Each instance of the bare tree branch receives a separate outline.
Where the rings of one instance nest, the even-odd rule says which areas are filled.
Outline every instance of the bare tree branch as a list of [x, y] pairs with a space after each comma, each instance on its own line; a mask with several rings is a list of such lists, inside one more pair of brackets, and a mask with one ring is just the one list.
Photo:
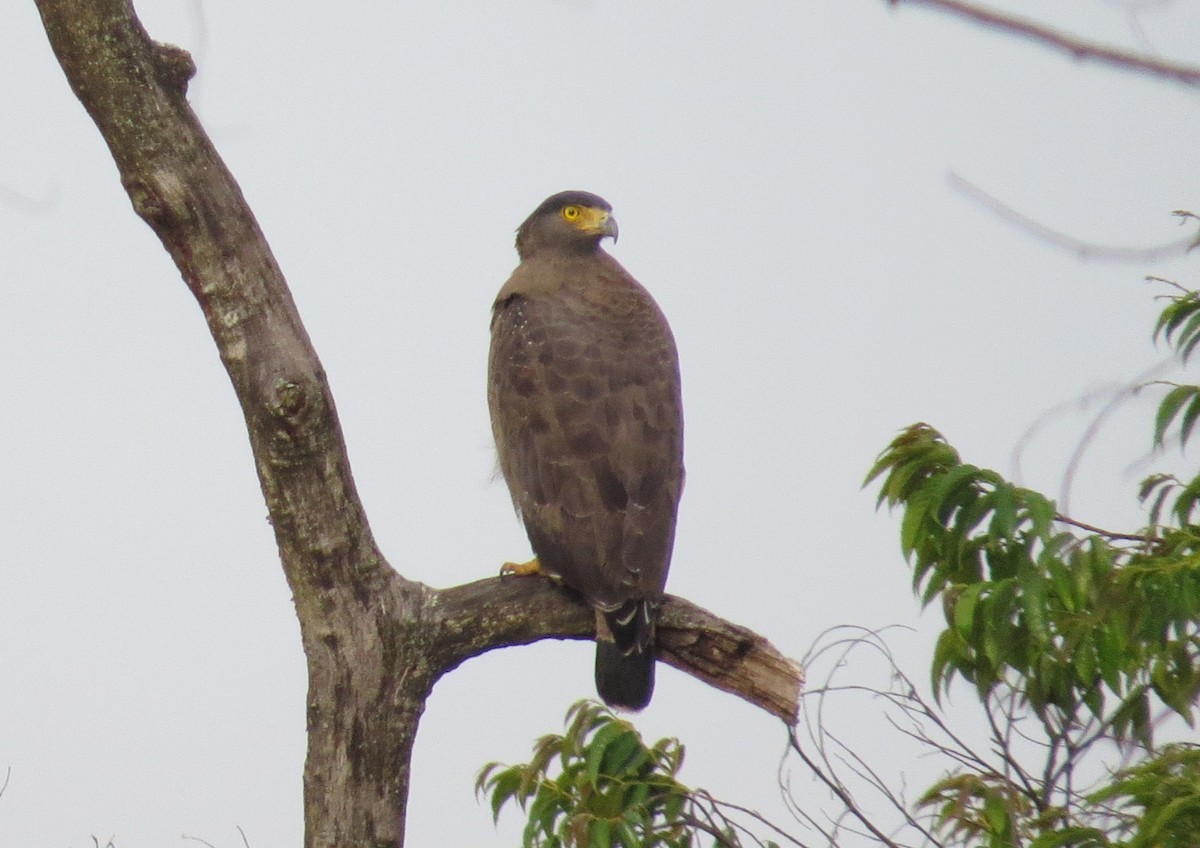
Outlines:
[[[186, 101], [186, 88], [196, 69], [186, 51], [150, 40], [128, 0], [36, 0], [50, 43], [74, 92], [93, 119], [112, 154], [134, 209], [159, 236], [200, 306], [239, 400], [285, 574], [292, 590], [308, 665], [308, 753], [304, 774], [305, 844], [310, 848], [402, 846], [412, 746], [425, 701], [437, 678], [469, 657], [494, 648], [548, 638], [593, 638], [593, 613], [544, 580], [490, 579], [438, 592], [392, 571], [376, 545], [354, 485], [332, 394], [275, 258], [238, 187]], [[758, 636], [679, 599], [668, 600], [659, 641], [663, 660], [711, 684], [741, 696], [794, 725], [802, 676], [799, 669]]]
[[1067, 53], [1077, 60], [1089, 60], [1170, 80], [1190, 86], [1200, 85], [1200, 68], [1127, 51], [1095, 43], [1025, 18], [1001, 12], [962, 0], [885, 0], [890, 5], [923, 5], [958, 16], [987, 27], [997, 29]]
[[[487, 579], [437, 592], [431, 603], [438, 629], [431, 648], [439, 652], [435, 662], [447, 672], [469, 658], [497, 648], [528, 643], [545, 638], [594, 638], [594, 614], [567, 591], [542, 578], [508, 577]], [[668, 595], [661, 611], [658, 637], [659, 659], [713, 686], [736, 695], [784, 721], [789, 726], [796, 724], [803, 671], [798, 664], [782, 655], [764, 637], [722, 619], [682, 598]]]
[[[1130, 246], [1112, 246], [1088, 242], [1049, 227], [1020, 212], [977, 186], [957, 173], [951, 172], [946, 177], [953, 188], [980, 204], [984, 208], [1000, 219], [1048, 244], [1073, 253], [1082, 260], [1096, 259], [1115, 262], [1142, 262], [1155, 261], [1182, 256], [1197, 245], [1199, 236], [1195, 234], [1163, 244], [1144, 247]], [[1186, 214], [1178, 211], [1176, 215], [1183, 218]]]
[[1057, 512], [1054, 517], [1055, 521], [1081, 529], [1087, 532], [1102, 536], [1112, 541], [1133, 541], [1146, 544], [1152, 544], [1158, 542], [1157, 538], [1151, 535], [1143, 534], [1134, 534], [1111, 531], [1075, 519]]

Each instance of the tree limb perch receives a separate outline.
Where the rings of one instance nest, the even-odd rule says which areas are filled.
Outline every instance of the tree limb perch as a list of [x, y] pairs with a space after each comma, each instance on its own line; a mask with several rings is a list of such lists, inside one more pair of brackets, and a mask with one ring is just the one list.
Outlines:
[[[712, 686], [738, 696], [792, 726], [798, 720], [798, 706], [804, 671], [758, 634], [723, 619], [678, 596], [666, 596], [658, 627], [658, 644], [660, 660]], [[448, 671], [469, 658], [497, 648], [528, 643], [546, 638], [593, 639], [595, 622], [593, 612], [546, 578], [507, 577], [486, 579], [440, 591], [432, 604], [438, 609], [441, 626], [447, 638], [441, 640], [441, 649], [448, 652], [443, 663]]]

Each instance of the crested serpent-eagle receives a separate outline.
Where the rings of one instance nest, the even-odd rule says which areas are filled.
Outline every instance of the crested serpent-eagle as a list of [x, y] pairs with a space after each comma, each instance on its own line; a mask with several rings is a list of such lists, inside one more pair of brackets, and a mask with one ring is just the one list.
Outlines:
[[520, 262], [497, 296], [493, 307], [487, 395], [500, 467], [536, 557], [523, 571], [541, 570], [575, 590], [597, 611], [596, 679], [597, 692], [610, 705], [637, 710], [648, 704], [654, 687], [655, 625], [671, 559], [678, 505], [684, 481], [681, 394], [677, 351], [668, 323], [650, 294], [600, 246], [605, 237], [617, 238], [617, 226], [608, 202], [588, 192], [566, 191], [546, 199], [517, 230], [516, 246]]

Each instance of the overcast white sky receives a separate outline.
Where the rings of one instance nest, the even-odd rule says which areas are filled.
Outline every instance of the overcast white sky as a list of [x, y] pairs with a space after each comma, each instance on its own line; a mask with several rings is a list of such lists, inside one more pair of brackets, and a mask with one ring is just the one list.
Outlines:
[[[490, 300], [515, 263], [512, 230], [550, 192], [589, 189], [612, 202], [623, 235], [613, 254], [653, 291], [673, 324], [683, 361], [688, 478], [669, 589], [764, 634], [797, 658], [830, 625], [918, 624], [894, 523], [859, 486], [869, 464], [902, 425], [932, 422], [973, 462], [1011, 472], [1013, 447], [1040, 413], [1090, 391], [1129, 381], [1164, 356], [1148, 340], [1157, 307], [1148, 272], [1197, 282], [1188, 261], [1086, 262], [1006, 226], [947, 185], [951, 169], [1045, 224], [1101, 244], [1153, 245], [1184, 236], [1170, 211], [1198, 207], [1200, 115], [1195, 91], [1085, 64], [936, 14], [869, 0], [590, 0], [332, 3], [144, 0], [136, 4], [151, 35], [196, 51], [192, 100], [268, 235], [332, 382], [359, 487], [382, 549], [404, 575], [441, 587], [488, 575], [529, 548], [493, 466], [483, 380]], [[0, 663], [0, 774], [12, 769], [0, 806], [0, 846], [79, 848], [113, 837], [117, 848], [183, 844], [181, 833], [236, 847], [240, 825], [254, 848], [300, 844], [305, 678], [299, 636], [235, 401], [198, 309], [150, 230], [132, 213], [106, 149], [54, 63], [32, 3], [5, 0], [0, 37]], [[471, 789], [480, 764], [524, 758], [536, 736], [559, 729], [567, 705], [592, 693], [590, 644], [547, 643], [477, 658], [441, 681], [428, 704], [415, 755], [408, 845], [513, 845], [516, 819], [497, 832]], [[652, 706], [636, 721], [647, 737], [680, 736], [689, 748], [685, 780], [777, 815], [776, 769], [785, 738], [778, 723], [665, 667]], [[1005, 2], [1004, 7], [1116, 44], [1200, 63], [1200, 6], [1178, 2], [1140, 16], [1141, 34], [1116, 1]], [[1139, 522], [1133, 490], [1149, 435], [1149, 397], [1116, 416], [1077, 480], [1070, 508], [1079, 518], [1120, 527]], [[1056, 417], [1023, 456], [1023, 480], [1052, 493], [1095, 405]], [[893, 639], [912, 676], [925, 680], [929, 624]], [[885, 728], [865, 698], [853, 724], [864, 748], [880, 748]]]

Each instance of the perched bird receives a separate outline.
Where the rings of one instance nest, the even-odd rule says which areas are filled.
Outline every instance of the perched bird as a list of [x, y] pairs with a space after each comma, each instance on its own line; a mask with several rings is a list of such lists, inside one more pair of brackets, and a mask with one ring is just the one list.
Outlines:
[[541, 570], [577, 591], [597, 612], [596, 688], [608, 705], [637, 710], [649, 703], [654, 685], [656, 619], [671, 559], [678, 505], [684, 481], [681, 393], [677, 351], [668, 323], [650, 294], [600, 246], [605, 237], [617, 238], [617, 225], [606, 200], [585, 191], [566, 191], [544, 200], [517, 230], [516, 246], [520, 261], [493, 304], [487, 395], [500, 467], [536, 557], [530, 564], [507, 569], [524, 573]]

